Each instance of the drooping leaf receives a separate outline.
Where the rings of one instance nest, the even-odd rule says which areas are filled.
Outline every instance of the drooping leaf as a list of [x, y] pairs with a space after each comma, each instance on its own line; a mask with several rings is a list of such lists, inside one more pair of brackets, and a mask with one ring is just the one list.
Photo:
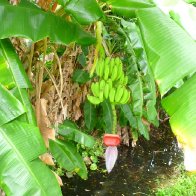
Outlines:
[[129, 125], [135, 129], [139, 128], [137, 126], [136, 116], [135, 118], [133, 115], [133, 113], [131, 109], [131, 105], [127, 104], [124, 104], [120, 106], [121, 110], [124, 114], [124, 115], [127, 119], [129, 121]]
[[151, 67], [152, 71], [160, 90], [162, 96], [171, 88], [181, 79], [190, 74], [194, 73], [196, 70], [196, 63], [195, 59], [196, 49], [196, 44], [192, 38], [177, 24], [174, 21], [164, 14], [157, 8], [150, 8], [148, 9], [138, 10], [137, 15], [139, 22], [140, 27], [145, 45], [149, 62], [149, 66]]
[[13, 96], [9, 91], [0, 84], [0, 100], [1, 104], [0, 105], [0, 126], [16, 118], [24, 113], [25, 113], [25, 108], [20, 101]]
[[[120, 20], [124, 28], [126, 28], [125, 32], [127, 33], [131, 43], [133, 51], [131, 55], [135, 55], [137, 64], [138, 70], [137, 74], [139, 74], [141, 79], [142, 89], [135, 90], [133, 92], [133, 103], [133, 112], [137, 107], [141, 107], [143, 106], [143, 109], [142, 115], [144, 116], [145, 109], [146, 111], [146, 117], [149, 122], [157, 125], [158, 120], [157, 119], [157, 114], [155, 106], [156, 102], [156, 89], [154, 79], [148, 64], [148, 62], [141, 35], [140, 31], [136, 23], [132, 22], [128, 22], [124, 20]], [[136, 92], [140, 92], [141, 90], [144, 92], [137, 95]], [[142, 104], [142, 98], [144, 101], [143, 105]], [[143, 94], [143, 98], [138, 96], [142, 96], [142, 94]], [[139, 100], [135, 102], [134, 101], [134, 100]]]
[[84, 114], [85, 124], [88, 129], [88, 130], [92, 130], [95, 126], [97, 121], [96, 110], [95, 106], [92, 104], [87, 100], [86, 100], [84, 104]]
[[50, 140], [49, 145], [50, 143], [50, 149], [53, 155], [57, 161], [60, 165], [62, 167], [68, 171], [72, 172], [75, 171], [81, 178], [86, 179], [87, 179], [87, 169], [81, 156], [77, 151], [76, 145], [75, 147], [74, 144], [68, 141], [63, 142], [63, 141], [58, 140], [52, 141], [54, 140]]
[[73, 81], [79, 83], [79, 84], [83, 84], [90, 80], [90, 76], [88, 72], [80, 69], [76, 69], [73, 74], [73, 78], [72, 76]]
[[116, 0], [108, 0], [107, 3], [112, 7], [112, 11], [117, 14], [121, 16], [128, 17], [128, 18], [136, 16], [135, 15], [135, 11], [139, 9], [152, 7], [156, 6], [150, 2], [152, 1], [146, 0], [120, 0], [122, 1]]
[[104, 100], [101, 104], [103, 111], [103, 120], [105, 124], [104, 128], [106, 133], [112, 133], [113, 127], [113, 114], [111, 104], [108, 100]]
[[130, 89], [131, 93], [132, 104], [133, 110], [132, 108], [134, 116], [139, 116], [141, 117], [143, 113], [143, 97], [142, 80], [141, 76], [137, 62], [137, 58], [133, 50], [134, 42], [132, 44], [132, 32], [131, 23], [128, 23], [128, 24], [124, 21], [122, 21], [123, 28], [121, 30], [126, 39], [125, 45], [125, 49], [127, 54], [126, 61], [127, 66], [126, 67], [126, 73], [129, 79], [128, 84], [128, 88]]
[[139, 117], [135, 118], [137, 119], [138, 132], [142, 135], [143, 135], [145, 139], [149, 140], [150, 136], [149, 138], [149, 132], [147, 128], [142, 121], [143, 120]]
[[95, 142], [94, 138], [91, 136], [84, 133], [80, 130], [79, 129], [69, 125], [71, 124], [66, 122], [68, 121], [64, 121], [64, 123], [59, 126], [58, 129], [58, 133], [63, 136], [67, 139], [72, 140], [76, 142], [84, 145], [91, 148], [94, 146]]
[[[38, 159], [38, 156], [46, 152], [44, 144], [39, 132], [38, 128], [32, 125], [15, 120], [0, 127], [0, 158], [1, 162], [0, 173], [0, 184], [1, 188], [5, 191], [7, 195], [41, 195], [61, 195], [61, 191], [57, 182], [54, 176], [50, 170]], [[46, 182], [50, 182], [52, 186], [48, 186]]]
[[87, 0], [89, 1], [83, 0], [71, 0], [66, 4], [65, 8], [65, 12], [66, 11], [72, 15], [80, 24], [86, 25], [96, 21], [102, 17], [103, 15], [103, 13], [98, 4], [96, 0]]
[[34, 41], [38, 41], [46, 37], [50, 37], [51, 41], [56, 43], [67, 44], [71, 42], [75, 42], [79, 44], [88, 45], [94, 43], [95, 39], [89, 34], [85, 32], [77, 25], [73, 23], [68, 22], [61, 18], [49, 12], [45, 12], [33, 4], [26, 0], [22, 0], [19, 5], [15, 6], [10, 5], [9, 1], [5, 0], [0, 0], [0, 14], [1, 12], [0, 18], [1, 24], [0, 39], [15, 36], [25, 37], [30, 39]]
[[187, 144], [192, 147], [196, 147], [196, 132], [195, 130], [196, 124], [196, 75], [195, 73], [189, 80], [185, 82], [185, 84], [168, 96], [162, 100], [162, 104], [167, 113], [171, 116], [170, 121], [171, 127], [174, 133], [177, 137], [179, 142], [183, 144]]

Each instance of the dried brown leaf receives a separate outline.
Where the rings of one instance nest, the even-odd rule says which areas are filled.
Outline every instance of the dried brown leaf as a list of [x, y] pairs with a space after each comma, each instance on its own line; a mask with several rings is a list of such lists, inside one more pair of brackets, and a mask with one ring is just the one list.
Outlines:
[[48, 118], [46, 110], [47, 104], [47, 100], [43, 99], [38, 99], [35, 104], [36, 114], [38, 126], [40, 130], [46, 146], [47, 147], [49, 146], [49, 142], [48, 140], [50, 139], [55, 140], [55, 130], [51, 128], [50, 129], [51, 124]]
[[50, 6], [50, 3], [53, 1], [51, 0], [38, 0], [37, 3], [41, 8], [45, 10], [49, 10]]
[[59, 185], [62, 186], [63, 186], [63, 184], [62, 180], [59, 175], [58, 175], [53, 171], [52, 171], [54, 174], [57, 180]]
[[44, 154], [39, 157], [42, 161], [48, 165], [54, 166], [55, 165], [51, 155], [48, 153], [46, 153]]

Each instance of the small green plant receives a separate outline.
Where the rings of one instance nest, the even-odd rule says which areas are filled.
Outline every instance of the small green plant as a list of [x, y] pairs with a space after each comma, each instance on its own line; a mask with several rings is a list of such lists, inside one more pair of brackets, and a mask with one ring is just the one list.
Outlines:
[[64, 123], [59, 126], [57, 131], [59, 135], [59, 139], [54, 141], [55, 140], [50, 140], [49, 144], [50, 148], [50, 150], [60, 167], [61, 168], [62, 168], [66, 171], [73, 173], [77, 173], [81, 178], [86, 179], [87, 179], [87, 174], [88, 172], [85, 164], [81, 155], [78, 151], [77, 147], [77, 143], [84, 147], [86, 147], [90, 149], [94, 147], [95, 143], [95, 141], [93, 137], [88, 135], [80, 130], [77, 126], [76, 124], [71, 121], [65, 119]]
[[196, 195], [196, 191], [195, 187], [196, 181], [196, 174], [192, 173], [188, 173], [184, 171], [184, 167], [180, 167], [176, 170], [180, 173], [174, 176], [169, 179], [169, 184], [167, 179], [167, 185], [163, 185], [163, 187], [158, 189], [157, 190], [155, 193], [156, 196], [164, 196], [168, 195], [173, 196], [192, 196]]
[[98, 169], [99, 158], [102, 158], [104, 153], [104, 149], [102, 143], [103, 142], [99, 139], [98, 139], [93, 147], [94, 148], [90, 148], [86, 147], [83, 145], [78, 144], [77, 147], [78, 147], [78, 151], [82, 154], [83, 159], [85, 162], [88, 167], [89, 165], [90, 170], [98, 170], [99, 168]]

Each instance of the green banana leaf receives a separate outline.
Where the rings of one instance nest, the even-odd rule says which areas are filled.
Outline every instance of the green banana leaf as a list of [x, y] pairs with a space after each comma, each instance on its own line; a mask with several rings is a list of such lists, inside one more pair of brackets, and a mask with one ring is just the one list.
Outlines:
[[3, 84], [7, 87], [14, 88], [12, 92], [17, 99], [21, 102], [26, 109], [27, 113], [24, 114], [27, 121], [25, 121], [35, 125], [37, 124], [36, 121], [35, 115], [31, 104], [29, 100], [26, 88], [30, 88], [32, 87], [28, 78], [26, 74], [23, 66], [17, 55], [13, 46], [9, 39], [2, 39], [4, 40], [0, 40], [0, 68], [2, 68], [2, 72], [0, 72], [0, 81]]
[[93, 148], [92, 147], [94, 146], [95, 142], [94, 138], [91, 136], [86, 134], [77, 128], [72, 125], [72, 123], [70, 126], [70, 122], [64, 121], [64, 123], [60, 125], [59, 125], [58, 129], [58, 133], [67, 139], [72, 140], [80, 144], [82, 144], [86, 146], [87, 147]]
[[84, 116], [85, 124], [89, 131], [93, 130], [97, 122], [97, 118], [96, 109], [94, 105], [92, 104], [87, 100], [86, 100], [84, 104]]
[[[137, 67], [136, 72], [132, 73], [129, 73], [133, 76], [131, 78], [133, 79], [136, 74], [138, 78], [140, 78], [133, 82], [141, 83], [141, 88], [143, 89], [138, 88], [134, 88], [132, 97], [133, 97], [133, 111], [137, 116], [137, 112], [145, 117], [149, 122], [155, 124], [153, 125], [158, 125], [157, 114], [155, 106], [156, 102], [156, 89], [154, 79], [150, 69], [149, 68], [148, 62], [143, 43], [139, 28], [138, 27], [135, 22], [130, 22], [123, 20], [121, 20], [121, 24], [127, 35], [127, 39], [129, 38], [130, 43], [133, 50], [132, 51], [132, 55], [136, 57]], [[142, 113], [139, 112], [141, 107], [143, 107]], [[129, 50], [131, 51], [130, 47]]]
[[143, 101], [144, 103], [143, 96], [142, 80], [141, 76], [137, 62], [137, 58], [133, 49], [134, 44], [135, 44], [133, 39], [132, 41], [132, 32], [131, 25], [133, 25], [133, 24], [125, 21], [121, 21], [122, 25], [121, 31], [124, 36], [126, 40], [125, 45], [125, 47], [124, 47], [128, 55], [126, 57], [126, 74], [128, 77], [128, 87], [131, 92], [132, 106], [133, 113], [135, 116], [139, 116], [142, 117], [143, 113]]
[[29, 80], [27, 76], [26, 75], [24, 68], [20, 60], [19, 59], [18, 55], [17, 55], [13, 46], [9, 39], [3, 39], [1, 40], [0, 41], [0, 70], [1, 68], [0, 77], [0, 81], [3, 85], [8, 86], [12, 85], [10, 86], [14, 87], [16, 85], [20, 88], [31, 88], [31, 85]]
[[196, 146], [196, 129], [195, 131], [196, 125], [196, 74], [190, 78], [181, 87], [168, 96], [162, 100], [162, 104], [167, 113], [171, 116], [170, 121], [171, 126], [174, 133], [177, 137], [179, 142], [183, 144], [187, 144], [195, 148]]
[[22, 103], [26, 110], [26, 113], [18, 117], [17, 120], [20, 120], [25, 122], [29, 122], [31, 124], [36, 126], [37, 124], [37, 123], [34, 110], [33, 109], [32, 105], [29, 99], [29, 96], [26, 89], [20, 89], [16, 87], [10, 91], [18, 100]]
[[56, 16], [52, 13], [43, 11], [33, 4], [26, 0], [21, 0], [20, 4], [16, 6], [12, 6], [7, 0], [0, 0], [0, 18], [1, 24], [0, 39], [16, 36], [25, 37], [30, 39], [34, 41], [38, 41], [46, 37], [50, 37], [51, 41], [62, 44], [67, 44], [71, 42], [75, 42], [79, 44], [87, 45], [95, 43], [95, 39], [89, 34], [85, 32], [77, 25], [73, 23], [68, 22], [61, 18]]
[[0, 84], [0, 102], [1, 100], [0, 109], [0, 126], [12, 120], [25, 113], [25, 108], [22, 103], [11, 94], [5, 87]]
[[72, 15], [79, 23], [85, 25], [89, 24], [98, 20], [104, 15], [98, 4], [96, 0], [87, 0], [89, 1], [83, 0], [70, 0], [66, 5], [65, 7], [65, 11]]
[[[195, 59], [196, 49], [196, 43], [182, 28], [171, 19], [160, 11], [157, 7], [144, 10], [137, 10], [137, 16], [139, 20], [139, 24], [145, 44], [149, 62], [162, 96], [166, 94], [176, 83], [188, 76], [189, 76], [196, 72], [196, 63]], [[195, 113], [196, 109], [195, 85], [196, 79], [195, 75], [190, 78], [188, 77], [187, 81], [178, 89], [165, 98], [162, 102], [164, 108], [170, 116], [170, 123], [173, 131], [181, 143], [195, 147], [196, 136], [195, 127], [196, 117]]]
[[68, 141], [62, 142], [64, 141], [56, 140], [54, 141], [52, 140], [49, 141], [50, 150], [52, 153], [54, 157], [60, 165], [62, 167], [68, 171], [72, 172], [75, 171], [81, 178], [86, 179], [87, 179], [87, 169], [85, 165], [81, 155], [77, 152], [77, 149], [72, 142]]
[[177, 24], [171, 19], [160, 11], [160, 9], [156, 8], [150, 8], [148, 9], [138, 10], [137, 15], [139, 22], [139, 24], [145, 45], [148, 57], [149, 65], [151, 68], [155, 79], [159, 87], [162, 96], [170, 89], [179, 81], [190, 74], [194, 73], [196, 70], [196, 63], [195, 59], [196, 49], [196, 44], [194, 40]]
[[[0, 127], [0, 183], [0, 187], [5, 191], [7, 195], [57, 195], [61, 195], [60, 188], [57, 181], [52, 173], [37, 157], [42, 154], [46, 152], [46, 148], [39, 132], [38, 128], [32, 125], [15, 120]], [[48, 186], [47, 182], [51, 182], [52, 186]]]
[[156, 6], [149, 0], [108, 0], [107, 3], [111, 6], [112, 10], [112, 12], [116, 13], [118, 15], [129, 18], [135, 17], [135, 11], [139, 9], [152, 7]]

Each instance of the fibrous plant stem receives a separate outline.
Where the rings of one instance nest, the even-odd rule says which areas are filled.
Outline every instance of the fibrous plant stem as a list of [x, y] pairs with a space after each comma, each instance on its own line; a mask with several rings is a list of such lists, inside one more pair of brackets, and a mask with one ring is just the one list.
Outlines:
[[113, 119], [113, 123], [112, 134], [116, 134], [117, 122], [117, 118], [115, 106], [116, 105], [112, 104], [111, 103], [112, 107]]
[[94, 55], [94, 60], [93, 65], [90, 71], [90, 77], [92, 77], [95, 70], [99, 55], [100, 48], [102, 47], [102, 35], [101, 37], [102, 29], [102, 23], [103, 22], [99, 21], [96, 23], [96, 34], [97, 42]]

